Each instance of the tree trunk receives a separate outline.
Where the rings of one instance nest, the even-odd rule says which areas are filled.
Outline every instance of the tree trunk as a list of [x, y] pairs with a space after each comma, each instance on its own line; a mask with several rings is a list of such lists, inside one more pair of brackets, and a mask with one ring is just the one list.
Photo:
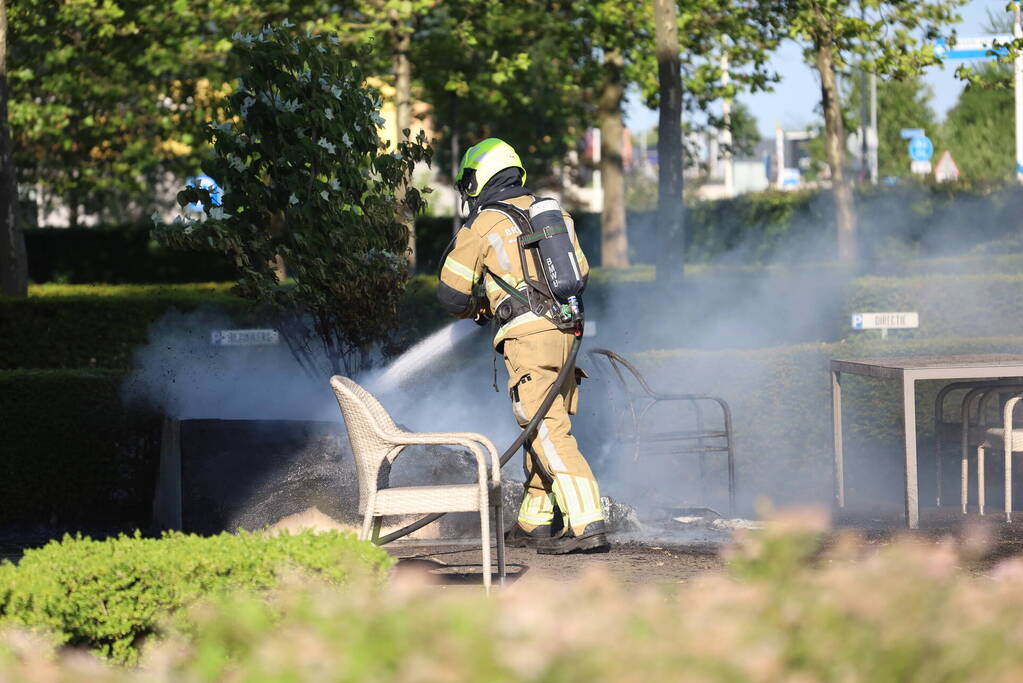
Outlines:
[[[409, 57], [411, 38], [407, 25], [407, 20], [403, 20], [397, 10], [391, 10], [389, 15], [391, 26], [393, 61], [393, 67], [395, 78], [395, 93], [394, 97], [396, 134], [395, 143], [406, 141], [410, 138], [406, 133], [412, 126], [411, 105], [411, 65]], [[403, 212], [401, 217], [407, 228], [409, 236], [408, 248], [409, 268], [414, 270], [416, 262], [415, 227], [415, 217]], [[398, 199], [403, 205], [405, 194], [405, 187], [398, 190]]]
[[681, 280], [684, 272], [684, 260], [685, 236], [683, 194], [683, 154], [681, 125], [682, 109], [682, 84], [676, 0], [654, 0], [655, 36], [660, 96], [658, 145], [658, 175], [657, 235], [658, 247], [656, 260], [658, 284]]
[[825, 144], [827, 160], [830, 167], [836, 209], [837, 241], [837, 253], [839, 261], [852, 264], [856, 259], [855, 215], [853, 201], [852, 189], [845, 175], [844, 159], [844, 133], [837, 80], [834, 64], [833, 46], [830, 41], [822, 41], [816, 45], [816, 64], [821, 80], [822, 105], [825, 119]]
[[8, 94], [6, 75], [7, 31], [6, 0], [0, 0], [0, 292], [5, 296], [24, 297], [27, 293], [27, 257], [23, 233], [17, 223], [17, 186], [7, 109]]
[[629, 265], [626, 225], [624, 173], [622, 152], [624, 129], [622, 106], [624, 95], [624, 83], [623, 76], [624, 60], [621, 53], [611, 52], [605, 55], [604, 62], [605, 81], [599, 100], [599, 125], [601, 132], [601, 156], [600, 160], [603, 201], [602, 213], [601, 250], [602, 265], [606, 268], [623, 268]]

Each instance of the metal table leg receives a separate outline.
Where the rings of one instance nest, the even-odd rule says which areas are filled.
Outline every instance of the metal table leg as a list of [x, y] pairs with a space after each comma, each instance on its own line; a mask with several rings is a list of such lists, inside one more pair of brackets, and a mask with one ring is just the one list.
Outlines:
[[831, 370], [831, 388], [834, 454], [833, 469], [835, 504], [840, 508], [845, 508], [844, 481], [844, 471], [842, 429], [841, 380], [841, 372]]
[[907, 526], [912, 529], [918, 528], [919, 523], [916, 428], [915, 399], [915, 380], [903, 373], [903, 397], [905, 444], [905, 506]]

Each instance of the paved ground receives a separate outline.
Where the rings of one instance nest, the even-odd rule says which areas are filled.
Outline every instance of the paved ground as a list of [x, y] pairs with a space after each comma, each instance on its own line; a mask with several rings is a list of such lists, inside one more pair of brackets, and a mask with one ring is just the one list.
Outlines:
[[[526, 584], [535, 580], [572, 581], [583, 572], [597, 568], [604, 569], [624, 583], [646, 583], [677, 584], [703, 572], [720, 570], [723, 565], [716, 546], [704, 545], [663, 545], [633, 542], [613, 543], [611, 552], [599, 554], [541, 555], [530, 549], [507, 548], [508, 581], [513, 584]], [[432, 579], [444, 585], [478, 584], [481, 580], [480, 546], [412, 545], [392, 545], [387, 550], [400, 560], [396, 572], [427, 572]]]
[[[727, 535], [718, 533], [713, 541], [679, 542], [677, 534], [673, 542], [629, 541], [617, 540], [607, 554], [575, 554], [559, 556], [540, 555], [529, 549], [507, 549], [509, 580], [513, 585], [538, 580], [571, 581], [587, 570], [597, 567], [604, 569], [626, 584], [647, 583], [670, 585], [684, 582], [701, 573], [720, 571], [725, 567], [720, 552], [728, 544]], [[973, 548], [974, 555], [970, 565], [973, 571], [985, 572], [1004, 558], [1023, 555], [1023, 512], [1017, 513], [1011, 524], [1005, 524], [1004, 517], [994, 512], [982, 517], [974, 513], [964, 517], [955, 508], [944, 508], [940, 510], [931, 509], [923, 518], [921, 529], [911, 532], [906, 529], [896, 511], [885, 510], [883, 514], [860, 513], [836, 515], [835, 528], [860, 532], [868, 545], [881, 546], [903, 537], [935, 542], [953, 537]], [[442, 585], [477, 585], [481, 582], [480, 546], [418, 545], [397, 543], [387, 547], [388, 552], [399, 559], [397, 571], [423, 572]]]

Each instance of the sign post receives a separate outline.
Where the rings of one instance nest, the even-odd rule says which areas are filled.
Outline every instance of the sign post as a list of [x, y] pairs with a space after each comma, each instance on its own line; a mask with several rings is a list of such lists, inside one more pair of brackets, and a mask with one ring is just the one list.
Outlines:
[[918, 174], [927, 174], [931, 172], [931, 159], [933, 155], [933, 144], [930, 139], [923, 135], [918, 135], [911, 138], [908, 145], [908, 152], [911, 159], [911, 171]]
[[881, 339], [887, 339], [888, 329], [914, 329], [919, 327], [919, 314], [915, 312], [862, 312], [860, 313], [853, 313], [851, 322], [853, 330], [881, 329]]

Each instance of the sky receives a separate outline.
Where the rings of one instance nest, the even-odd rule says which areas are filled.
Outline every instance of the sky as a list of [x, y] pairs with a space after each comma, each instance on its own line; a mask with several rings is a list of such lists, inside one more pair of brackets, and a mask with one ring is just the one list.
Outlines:
[[[773, 136], [774, 127], [780, 123], [785, 129], [801, 129], [811, 125], [820, 117], [813, 111], [820, 99], [819, 82], [813, 70], [804, 62], [801, 49], [794, 42], [788, 41], [781, 46], [772, 59], [772, 68], [783, 77], [772, 92], [740, 95], [739, 100], [747, 104], [756, 117], [762, 136]], [[955, 77], [956, 62], [949, 62], [943, 67], [933, 67], [925, 71], [924, 78], [933, 88], [934, 98], [931, 103], [939, 119], [943, 119], [948, 110], [954, 105], [964, 84]], [[963, 21], [955, 27], [959, 38], [985, 35], [984, 27], [987, 23], [987, 10], [997, 13], [1005, 12], [1006, 0], [971, 0], [959, 10]], [[626, 110], [627, 124], [630, 129], [638, 131], [657, 126], [657, 112], [645, 107], [632, 96]]]

